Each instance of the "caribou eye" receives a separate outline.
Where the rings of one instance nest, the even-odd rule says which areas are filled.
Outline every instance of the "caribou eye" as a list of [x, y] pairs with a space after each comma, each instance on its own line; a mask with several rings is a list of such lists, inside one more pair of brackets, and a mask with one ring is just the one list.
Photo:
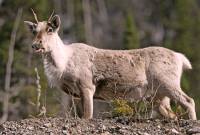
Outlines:
[[47, 33], [52, 33], [53, 31], [53, 30], [50, 26], [47, 30]]
[[34, 36], [37, 34], [36, 30], [33, 30], [32, 32]]

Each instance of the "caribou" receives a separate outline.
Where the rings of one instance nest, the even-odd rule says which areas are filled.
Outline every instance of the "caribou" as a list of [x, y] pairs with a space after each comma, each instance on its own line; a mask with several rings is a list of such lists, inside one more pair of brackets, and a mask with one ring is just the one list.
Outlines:
[[47, 21], [38, 21], [37, 16], [33, 10], [32, 10], [36, 22], [24, 21], [34, 36], [32, 47], [34, 51], [43, 55], [43, 62], [45, 71], [49, 84], [53, 87], [57, 87], [60, 89], [73, 96], [81, 98], [83, 113], [83, 118], [90, 119], [93, 117], [93, 99], [95, 98], [103, 100], [110, 100], [118, 98], [136, 101], [146, 97], [154, 95], [154, 100], [158, 102], [159, 106], [159, 112], [165, 117], [175, 119], [176, 115], [172, 110], [170, 104], [170, 100], [175, 101], [188, 111], [188, 115], [189, 119], [196, 120], [195, 104], [193, 99], [183, 92], [180, 85], [182, 72], [187, 69], [192, 69], [191, 63], [183, 54], [161, 47], [149, 47], [141, 49], [123, 50], [114, 50], [102, 49], [81, 43], [74, 43], [65, 45], [59, 36], [58, 33], [61, 23], [60, 17], [52, 13]]

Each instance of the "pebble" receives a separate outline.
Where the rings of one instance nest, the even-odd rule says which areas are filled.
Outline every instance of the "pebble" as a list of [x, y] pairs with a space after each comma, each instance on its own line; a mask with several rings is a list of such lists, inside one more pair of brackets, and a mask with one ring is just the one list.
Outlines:
[[200, 133], [200, 127], [194, 127], [190, 129], [187, 131], [187, 134], [195, 134]]
[[172, 128], [174, 129], [171, 129], [171, 132], [175, 134], [179, 134], [179, 133], [176, 129]]
[[66, 125], [65, 125], [61, 128], [64, 130], [66, 130], [68, 126]]
[[106, 128], [103, 124], [102, 126], [102, 130], [106, 130]]
[[46, 123], [45, 122], [44, 127], [48, 128], [52, 126], [52, 124], [50, 123]]
[[49, 135], [54, 135], [54, 133], [52, 132], [50, 132]]
[[63, 130], [62, 133], [65, 135], [67, 135], [67, 130]]
[[102, 135], [111, 135], [107, 130], [106, 132], [99, 134]]
[[35, 127], [31, 126], [26, 127], [29, 129], [27, 130], [34, 130], [34, 128]]
[[42, 129], [46, 129], [45, 128], [44, 126], [42, 126], [38, 128]]

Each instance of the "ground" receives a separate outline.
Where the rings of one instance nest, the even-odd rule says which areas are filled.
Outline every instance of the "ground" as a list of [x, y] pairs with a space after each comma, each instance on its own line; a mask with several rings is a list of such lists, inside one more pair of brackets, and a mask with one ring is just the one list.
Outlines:
[[32, 134], [41, 135], [47, 134], [48, 135], [74, 135], [80, 134], [87, 135], [91, 134], [104, 135], [109, 135], [113, 134], [117, 135], [119, 134], [130, 135], [128, 134], [137, 135], [152, 135], [173, 134], [171, 135], [178, 134], [187, 134], [195, 135], [200, 134], [200, 121], [182, 120], [175, 121], [169, 120], [136, 120], [131, 118], [123, 117], [116, 117], [118, 118], [106, 119], [95, 119], [87, 120], [76, 118], [78, 119], [72, 118], [38, 118], [28, 119], [17, 121], [8, 121], [4, 123], [0, 126], [0, 134], [5, 135], [15, 134], [32, 135]]

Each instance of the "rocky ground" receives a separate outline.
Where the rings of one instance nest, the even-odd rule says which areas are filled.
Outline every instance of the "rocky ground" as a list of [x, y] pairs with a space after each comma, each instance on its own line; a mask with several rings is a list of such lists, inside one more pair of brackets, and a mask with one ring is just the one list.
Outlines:
[[119, 134], [130, 135], [128, 134], [137, 135], [160, 135], [164, 134], [171, 135], [178, 134], [200, 135], [200, 121], [181, 120], [177, 121], [163, 120], [136, 120], [131, 118], [123, 117], [117, 117], [119, 118], [107, 119], [95, 119], [89, 120], [69, 118], [41, 118], [27, 119], [19, 121], [10, 121], [6, 122], [0, 126], [0, 134], [3, 135], [19, 134], [28, 135], [45, 135], [43, 134], [52, 135], [75, 135], [80, 134], [87, 135], [91, 134], [104, 135], [109, 135], [113, 134], [117, 135]]

